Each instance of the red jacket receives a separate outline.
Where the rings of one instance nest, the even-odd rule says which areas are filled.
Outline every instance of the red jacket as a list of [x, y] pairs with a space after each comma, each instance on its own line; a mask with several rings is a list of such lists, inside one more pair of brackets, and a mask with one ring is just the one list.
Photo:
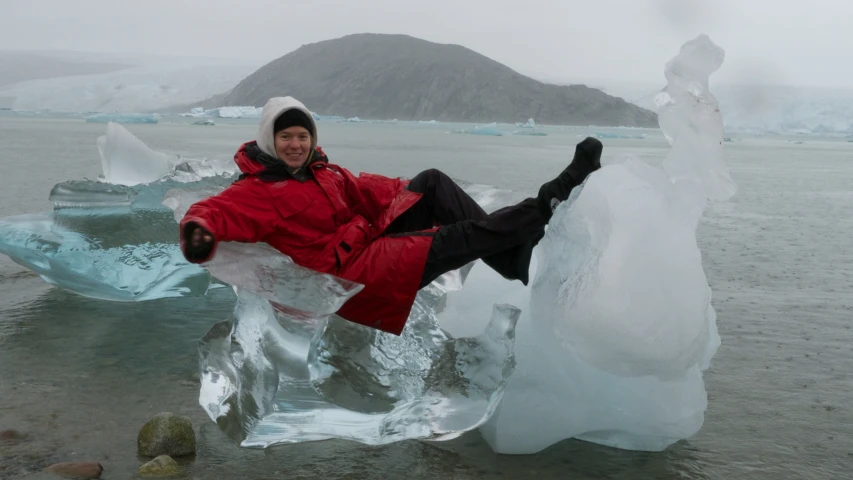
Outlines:
[[405, 189], [406, 181], [363, 173], [357, 178], [340, 166], [329, 164], [319, 148], [315, 151], [315, 159], [309, 166], [313, 178], [303, 183], [293, 178], [266, 182], [257, 176], [266, 168], [247, 154], [246, 148], [256, 142], [247, 142], [236, 152], [234, 161], [245, 175], [221, 193], [193, 204], [181, 222], [181, 248], [186, 253], [187, 225], [193, 221], [214, 234], [214, 246], [208, 258], [191, 260], [198, 264], [207, 261], [215, 254], [216, 244], [221, 241], [250, 242], [265, 242], [290, 257], [301, 266], [363, 284], [365, 288], [350, 300], [337, 313], [341, 318], [397, 335], [402, 332], [418, 290], [432, 238], [428, 236], [380, 236], [390, 223], [418, 201], [421, 195]]

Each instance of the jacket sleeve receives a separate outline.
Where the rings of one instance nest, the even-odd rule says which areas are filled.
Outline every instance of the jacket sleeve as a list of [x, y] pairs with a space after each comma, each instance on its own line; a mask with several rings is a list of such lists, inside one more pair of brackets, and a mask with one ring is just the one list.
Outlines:
[[[233, 184], [219, 194], [207, 198], [192, 205], [180, 223], [180, 245], [185, 258], [192, 263], [203, 263], [213, 258], [219, 242], [228, 241], [251, 243], [260, 241], [274, 230], [276, 217], [275, 208], [262, 190], [253, 187], [253, 181], [245, 180]], [[194, 226], [200, 226], [213, 234], [213, 247], [205, 258], [188, 256], [186, 248]]]

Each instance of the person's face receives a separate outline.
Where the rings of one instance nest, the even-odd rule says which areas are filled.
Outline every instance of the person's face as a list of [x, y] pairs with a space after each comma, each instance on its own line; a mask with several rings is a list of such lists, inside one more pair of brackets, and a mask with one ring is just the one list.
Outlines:
[[275, 133], [275, 148], [276, 156], [288, 166], [292, 168], [297, 168], [303, 166], [309, 155], [311, 148], [311, 139], [310, 132], [302, 126], [293, 126]]

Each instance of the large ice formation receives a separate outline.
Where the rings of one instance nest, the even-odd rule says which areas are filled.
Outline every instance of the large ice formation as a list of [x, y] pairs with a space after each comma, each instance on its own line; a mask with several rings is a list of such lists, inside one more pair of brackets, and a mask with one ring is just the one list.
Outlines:
[[719, 109], [708, 89], [708, 76], [720, 67], [724, 52], [703, 35], [685, 44], [678, 55], [666, 65], [667, 86], [661, 94], [659, 114], [661, 127], [673, 147], [661, 168], [650, 166], [631, 156], [601, 169], [557, 209], [546, 235], [536, 252], [537, 272], [528, 292], [508, 286], [497, 290], [488, 286], [496, 283], [496, 276], [478, 264], [471, 273], [463, 295], [450, 293], [441, 323], [451, 333], [462, 334], [473, 326], [460, 327], [460, 318], [481, 318], [484, 296], [495, 295], [522, 308], [516, 342], [517, 370], [511, 378], [498, 411], [480, 431], [498, 453], [534, 453], [564, 438], [577, 438], [625, 449], [658, 450], [696, 433], [703, 424], [707, 398], [702, 377], [720, 343], [711, 296], [694, 235], [708, 197], [724, 200], [735, 192], [721, 154], [722, 134]]
[[[114, 127], [104, 140], [104, 181], [57, 184], [51, 195], [56, 210], [48, 215], [0, 219], [0, 250], [59, 286], [89, 296], [111, 300], [134, 300], [204, 293], [215, 281], [233, 286], [238, 299], [231, 318], [214, 325], [200, 343], [201, 383], [199, 402], [214, 422], [243, 445], [255, 447], [340, 437], [375, 445], [407, 439], [447, 440], [477, 427], [496, 452], [535, 453], [562, 439], [576, 438], [625, 449], [659, 450], [695, 434], [703, 424], [707, 398], [702, 377], [720, 344], [709, 288], [696, 242], [696, 229], [708, 199], [725, 200], [736, 191], [723, 159], [720, 111], [708, 88], [708, 77], [721, 66], [724, 52], [704, 35], [686, 43], [666, 67], [667, 86], [657, 99], [660, 124], [672, 148], [661, 166], [651, 166], [630, 155], [611, 162], [587, 179], [557, 210], [535, 255], [530, 287], [506, 281], [479, 262], [443, 276], [420, 292], [404, 332], [398, 337], [349, 323], [333, 314], [363, 286], [302, 268], [264, 244], [222, 244], [215, 258], [202, 267], [186, 264], [178, 251], [176, 223], [192, 202], [224, 189], [234, 171], [213, 162], [176, 159], [151, 150]], [[518, 200], [523, 194], [467, 183], [462, 187], [489, 211]]]
[[236, 168], [231, 164], [203, 159], [185, 159], [153, 151], [119, 124], [108, 123], [106, 135], [97, 139], [103, 171], [100, 181], [67, 181], [54, 186], [49, 195], [55, 211], [48, 213], [0, 218], [0, 252], [37, 273], [47, 282], [88, 297], [116, 301], [140, 301], [166, 297], [205, 295], [214, 283], [207, 271], [184, 260], [177, 245], [177, 236], [171, 210], [162, 205], [164, 193], [172, 188], [194, 185], [223, 188], [232, 181]]

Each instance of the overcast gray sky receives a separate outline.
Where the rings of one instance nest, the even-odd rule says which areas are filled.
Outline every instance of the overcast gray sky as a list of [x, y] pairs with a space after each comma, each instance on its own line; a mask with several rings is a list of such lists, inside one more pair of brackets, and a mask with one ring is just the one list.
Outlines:
[[851, 0], [374, 0], [0, 0], [0, 49], [64, 49], [104, 52], [124, 52], [248, 58], [266, 63], [304, 44], [354, 33], [403, 33], [436, 42], [461, 44], [524, 73], [543, 77], [591, 81], [597, 79], [663, 82], [662, 68], [684, 41], [704, 32], [726, 50], [726, 63], [716, 77], [717, 81], [853, 87], [853, 8]]

